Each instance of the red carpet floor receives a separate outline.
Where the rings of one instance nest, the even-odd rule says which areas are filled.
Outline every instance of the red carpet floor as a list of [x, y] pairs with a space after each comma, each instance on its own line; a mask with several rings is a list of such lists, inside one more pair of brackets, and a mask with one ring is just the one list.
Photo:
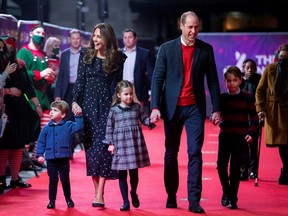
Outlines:
[[[188, 210], [186, 187], [187, 166], [186, 141], [185, 133], [183, 133], [181, 148], [179, 153], [180, 185], [177, 196], [178, 204], [178, 209], [165, 209], [166, 197], [163, 180], [163, 163], [164, 145], [163, 122], [158, 122], [156, 128], [151, 131], [145, 128], [143, 129], [148, 147], [152, 164], [150, 167], [144, 168], [139, 170], [139, 188], [138, 193], [141, 204], [138, 209], [133, 208], [128, 212], [120, 212], [119, 209], [122, 204], [122, 200], [119, 189], [117, 180], [108, 181], [106, 185], [105, 196], [105, 204], [106, 208], [103, 210], [97, 210], [91, 206], [94, 194], [91, 178], [86, 176], [85, 159], [83, 151], [75, 154], [74, 161], [71, 162], [71, 173], [72, 197], [75, 203], [75, 207], [71, 209], [67, 208], [60, 183], [58, 187], [58, 194], [56, 202], [56, 209], [51, 210], [46, 208], [48, 201], [48, 178], [46, 172], [42, 172], [39, 178], [33, 178], [28, 181], [33, 187], [26, 189], [13, 189], [0, 196], [0, 215], [11, 216], [21, 215], [30, 216], [43, 215], [52, 216], [56, 215], [75, 216], [105, 215], [122, 216], [162, 216], [193, 215]], [[251, 216], [255, 215], [274, 216], [281, 216], [288, 215], [288, 187], [278, 185], [278, 180], [281, 164], [277, 149], [269, 149], [262, 143], [260, 160], [259, 181], [258, 188], [254, 184], [254, 180], [250, 180], [246, 182], [241, 182], [239, 192], [238, 210], [232, 210], [221, 206], [220, 199], [222, 194], [216, 168], [218, 126], [214, 126], [207, 121], [205, 131], [205, 141], [203, 149], [203, 190], [201, 204], [205, 210], [205, 215], [214, 216]]]

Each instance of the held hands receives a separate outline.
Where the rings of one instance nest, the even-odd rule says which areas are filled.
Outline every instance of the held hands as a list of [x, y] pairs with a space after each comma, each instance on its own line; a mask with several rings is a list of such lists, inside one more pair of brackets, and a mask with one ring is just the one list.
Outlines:
[[253, 139], [252, 136], [248, 135], [247, 136], [246, 134], [245, 139], [248, 144], [252, 143]]
[[210, 119], [211, 123], [215, 125], [219, 124], [220, 120], [221, 122], [221, 117], [220, 112], [215, 112], [211, 114]]
[[74, 114], [75, 115], [82, 115], [82, 108], [75, 102], [73, 102], [72, 105], [72, 111]]
[[41, 164], [43, 164], [45, 160], [43, 156], [39, 156], [41, 157], [38, 157], [38, 162]]
[[108, 151], [112, 154], [116, 153], [115, 152], [115, 146], [111, 144], [109, 144]]
[[150, 116], [150, 122], [152, 123], [156, 123], [159, 119], [160, 121], [161, 116], [160, 111], [157, 109], [153, 109]]
[[10, 74], [16, 71], [17, 67], [17, 64], [15, 63], [10, 64], [10, 62], [9, 62], [6, 67], [5, 70], [8, 74]]

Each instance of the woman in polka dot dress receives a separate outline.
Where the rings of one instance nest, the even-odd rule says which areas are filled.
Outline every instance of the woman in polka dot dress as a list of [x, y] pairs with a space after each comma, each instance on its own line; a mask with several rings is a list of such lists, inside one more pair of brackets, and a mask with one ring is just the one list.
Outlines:
[[91, 206], [104, 209], [104, 188], [106, 179], [118, 179], [118, 173], [111, 170], [112, 155], [107, 150], [107, 146], [102, 142], [105, 138], [105, 133], [108, 115], [111, 105], [113, 93], [114, 94], [116, 83], [122, 80], [123, 70], [123, 66], [126, 56], [118, 51], [117, 40], [113, 29], [108, 23], [100, 23], [95, 26], [93, 32], [90, 42], [90, 46], [81, 50], [77, 79], [74, 89], [74, 93], [72, 107], [72, 112], [77, 113], [83, 112], [85, 126], [84, 129], [83, 143], [85, 148], [87, 173], [88, 176], [92, 176], [92, 180], [95, 188], [95, 196]]

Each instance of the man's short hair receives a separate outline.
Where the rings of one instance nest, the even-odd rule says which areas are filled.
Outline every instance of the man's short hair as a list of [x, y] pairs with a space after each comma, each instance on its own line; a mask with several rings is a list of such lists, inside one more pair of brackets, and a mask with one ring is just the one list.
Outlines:
[[132, 32], [133, 36], [136, 37], [137, 37], [137, 34], [135, 30], [131, 28], [128, 28], [124, 30], [123, 33], [123, 34], [127, 32]]
[[81, 31], [77, 29], [72, 29], [72, 31], [71, 29], [69, 33], [70, 35], [69, 34], [70, 38], [72, 34], [76, 33], [80, 34], [81, 37]]

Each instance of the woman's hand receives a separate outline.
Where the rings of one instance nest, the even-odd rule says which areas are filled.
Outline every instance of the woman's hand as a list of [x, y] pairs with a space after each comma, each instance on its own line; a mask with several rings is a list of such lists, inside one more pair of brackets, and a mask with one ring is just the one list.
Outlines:
[[75, 102], [73, 102], [72, 105], [72, 111], [74, 114], [75, 115], [82, 115], [82, 108]]
[[9, 62], [6, 67], [5, 70], [8, 74], [10, 74], [16, 71], [17, 67], [17, 64], [15, 63], [10, 64], [10, 62]]

